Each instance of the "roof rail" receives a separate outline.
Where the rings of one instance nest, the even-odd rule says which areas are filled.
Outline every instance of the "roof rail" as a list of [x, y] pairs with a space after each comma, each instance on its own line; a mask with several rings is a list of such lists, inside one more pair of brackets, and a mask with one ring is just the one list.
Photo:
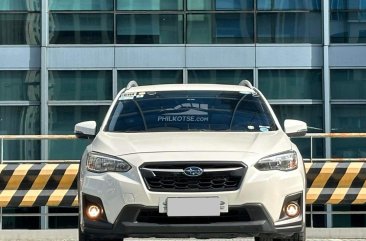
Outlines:
[[247, 80], [242, 80], [239, 84], [240, 86], [244, 86], [249, 88], [252, 89], [254, 88], [252, 84]]
[[137, 87], [138, 85], [138, 84], [135, 80], [131, 80], [128, 84], [126, 88], [127, 90], [133, 87]]

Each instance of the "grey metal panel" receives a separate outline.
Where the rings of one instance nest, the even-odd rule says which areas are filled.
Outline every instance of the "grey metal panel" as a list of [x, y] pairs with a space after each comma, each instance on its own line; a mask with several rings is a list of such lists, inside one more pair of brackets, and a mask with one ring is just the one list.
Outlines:
[[74, 47], [49, 47], [47, 56], [48, 64], [48, 68], [110, 68], [114, 67], [114, 47], [88, 47], [76, 46]]
[[159, 46], [155, 47], [149, 46], [129, 46], [127, 47], [116, 47], [115, 52], [115, 62], [116, 67], [125, 68], [181, 68], [185, 67], [185, 47], [181, 46]]
[[319, 67], [323, 65], [323, 48], [320, 46], [283, 46], [278, 45], [274, 46], [257, 46], [257, 67], [261, 68], [262, 67]]
[[249, 46], [192, 46], [188, 46], [187, 49], [187, 67], [190, 68], [253, 68], [255, 65], [255, 47]]
[[329, 53], [330, 67], [365, 67], [366, 65], [366, 46], [364, 45], [357, 45], [355, 46], [349, 45], [347, 46], [330, 46], [329, 49]]
[[7, 69], [26, 68], [40, 68], [41, 66], [41, 51], [40, 47], [16, 46], [7, 47], [9, 46], [0, 47], [0, 68], [4, 69], [9, 68]]

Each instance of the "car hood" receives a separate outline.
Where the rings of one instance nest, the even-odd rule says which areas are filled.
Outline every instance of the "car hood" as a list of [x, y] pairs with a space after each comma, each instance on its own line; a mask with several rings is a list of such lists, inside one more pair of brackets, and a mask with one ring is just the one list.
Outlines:
[[100, 132], [92, 143], [92, 151], [103, 153], [116, 156], [121, 156], [139, 153], [179, 152], [243, 152], [257, 154], [263, 156], [292, 149], [292, 144], [290, 140], [283, 131], [275, 131], [273, 132], [250, 133], [240, 132], [184, 132], [128, 133], [122, 133]]

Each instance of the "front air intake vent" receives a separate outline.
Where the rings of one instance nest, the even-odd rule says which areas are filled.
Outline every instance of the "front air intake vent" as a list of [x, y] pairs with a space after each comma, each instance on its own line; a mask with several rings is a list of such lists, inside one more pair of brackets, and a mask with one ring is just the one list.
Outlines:
[[204, 192], [227, 191], [233, 191], [239, 189], [241, 183], [246, 171], [246, 167], [244, 164], [236, 162], [224, 162], [220, 163], [216, 162], [171, 162], [167, 163], [146, 163], [142, 166], [140, 168], [141, 173], [147, 187], [150, 191], [169, 192]]

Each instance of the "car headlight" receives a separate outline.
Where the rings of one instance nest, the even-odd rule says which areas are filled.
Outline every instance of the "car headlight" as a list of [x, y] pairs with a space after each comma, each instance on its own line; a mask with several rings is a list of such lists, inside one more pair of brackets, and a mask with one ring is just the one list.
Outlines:
[[86, 165], [88, 171], [101, 173], [104, 172], [126, 172], [130, 170], [131, 166], [125, 161], [121, 159], [115, 157], [104, 155], [97, 153], [89, 153], [87, 158]]
[[288, 171], [292, 170], [297, 169], [298, 165], [298, 160], [296, 152], [292, 151], [288, 151], [290, 152], [286, 152], [263, 158], [256, 163], [255, 166], [258, 170], [263, 171], [273, 170]]

